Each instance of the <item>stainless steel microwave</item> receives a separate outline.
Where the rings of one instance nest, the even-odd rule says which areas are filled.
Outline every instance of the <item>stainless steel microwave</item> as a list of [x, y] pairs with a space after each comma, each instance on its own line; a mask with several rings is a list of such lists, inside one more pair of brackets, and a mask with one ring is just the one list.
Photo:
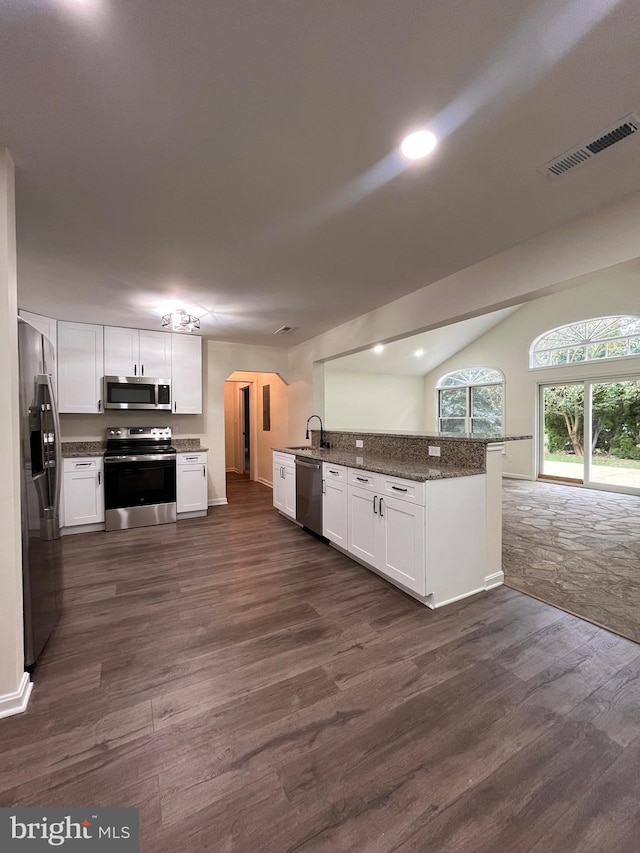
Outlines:
[[166, 380], [161, 378], [110, 376], [104, 376], [103, 397], [105, 410], [171, 410], [171, 394], [170, 383]]

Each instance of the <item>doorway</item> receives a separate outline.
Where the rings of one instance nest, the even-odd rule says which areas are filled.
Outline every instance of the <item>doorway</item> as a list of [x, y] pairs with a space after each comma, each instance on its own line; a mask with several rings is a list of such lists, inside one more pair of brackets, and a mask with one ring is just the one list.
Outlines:
[[585, 485], [594, 488], [640, 494], [640, 379], [619, 377], [606, 380], [597, 380], [540, 386], [539, 410], [540, 414], [538, 458], [538, 478]]
[[241, 423], [240, 440], [241, 444], [239, 456], [241, 461], [242, 473], [250, 477], [251, 467], [251, 438], [250, 425], [251, 421], [250, 398], [250, 385], [239, 388], [240, 400]]

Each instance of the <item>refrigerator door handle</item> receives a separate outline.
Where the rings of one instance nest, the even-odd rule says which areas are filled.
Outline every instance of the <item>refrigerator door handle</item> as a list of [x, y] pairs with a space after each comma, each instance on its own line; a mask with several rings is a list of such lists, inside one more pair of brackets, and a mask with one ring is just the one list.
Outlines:
[[52, 378], [50, 374], [45, 374], [46, 383], [53, 420], [54, 456], [55, 484], [53, 497], [54, 514], [57, 519], [60, 515], [60, 504], [62, 472], [61, 440], [60, 433], [60, 423], [55, 394], [53, 387]]

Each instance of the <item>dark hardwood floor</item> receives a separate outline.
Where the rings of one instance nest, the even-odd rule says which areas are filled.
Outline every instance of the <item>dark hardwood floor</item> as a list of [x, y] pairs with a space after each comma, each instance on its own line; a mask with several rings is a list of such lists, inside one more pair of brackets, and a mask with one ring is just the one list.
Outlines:
[[0, 806], [137, 806], [140, 810], [143, 852], [285, 853], [295, 851], [521, 853], [637, 853], [640, 834], [640, 646], [504, 586], [433, 612], [279, 516], [270, 506], [271, 490], [237, 477], [229, 483], [230, 506], [213, 508], [208, 517], [155, 528], [65, 538], [66, 610], [34, 676], [35, 686], [27, 714], [0, 721]]

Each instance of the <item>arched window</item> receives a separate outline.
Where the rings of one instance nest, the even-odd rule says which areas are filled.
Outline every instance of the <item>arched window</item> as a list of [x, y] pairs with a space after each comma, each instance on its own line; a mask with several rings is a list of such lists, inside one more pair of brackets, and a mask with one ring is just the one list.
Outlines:
[[530, 349], [530, 368], [554, 366], [630, 356], [640, 356], [640, 318], [635, 316], [613, 316], [592, 319], [562, 326], [546, 332], [534, 341]]
[[493, 434], [502, 432], [504, 407], [504, 377], [500, 370], [489, 368], [467, 368], [444, 375], [437, 383], [438, 406], [438, 431], [452, 433]]

